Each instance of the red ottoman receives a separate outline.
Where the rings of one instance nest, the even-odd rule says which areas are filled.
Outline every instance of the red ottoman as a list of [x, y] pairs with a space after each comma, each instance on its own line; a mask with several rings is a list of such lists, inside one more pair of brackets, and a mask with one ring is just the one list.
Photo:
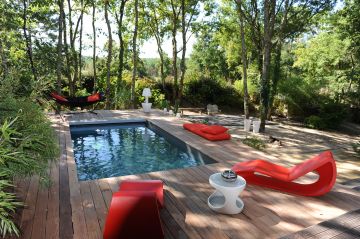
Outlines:
[[158, 206], [157, 199], [155, 192], [137, 191], [122, 191], [114, 194], [111, 203], [106, 221], [103, 237], [105, 239], [125, 239], [146, 238], [159, 239], [164, 238], [164, 235], [161, 223]]
[[156, 195], [157, 200], [159, 204], [159, 207], [162, 208], [164, 207], [163, 190], [163, 182], [160, 180], [125, 180], [121, 182], [119, 187], [119, 191], [143, 191], [154, 192]]

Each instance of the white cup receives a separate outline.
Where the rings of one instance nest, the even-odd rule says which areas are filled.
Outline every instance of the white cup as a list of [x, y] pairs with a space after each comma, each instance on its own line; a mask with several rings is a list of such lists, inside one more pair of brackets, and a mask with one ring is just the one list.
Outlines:
[[164, 108], [163, 111], [165, 113], [167, 113], [167, 108]]
[[174, 113], [173, 110], [169, 110], [168, 114], [169, 113], [171, 115], [175, 114]]

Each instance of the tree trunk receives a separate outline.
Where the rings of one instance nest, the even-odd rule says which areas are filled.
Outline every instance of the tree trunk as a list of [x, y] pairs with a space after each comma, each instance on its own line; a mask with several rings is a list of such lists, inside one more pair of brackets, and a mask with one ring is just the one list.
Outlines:
[[80, 15], [81, 21], [80, 31], [79, 46], [79, 80], [81, 84], [82, 76], [82, 48], [83, 28], [83, 23], [84, 7], [84, 0], [81, 0], [81, 17]]
[[178, 80], [177, 61], [177, 42], [176, 38], [177, 28], [177, 21], [174, 16], [173, 22], [172, 37], [172, 44], [173, 62], [173, 66], [172, 68], [174, 81], [173, 88], [173, 96], [174, 102], [175, 102], [177, 98], [178, 86]]
[[165, 78], [164, 63], [164, 57], [163, 53], [164, 54], [162, 49], [161, 46], [158, 46], [158, 50], [160, 59], [160, 67], [161, 81], [164, 92], [165, 90], [165, 82], [166, 76]]
[[70, 92], [70, 96], [74, 96], [76, 91], [76, 84], [78, 76], [78, 62], [77, 55], [75, 47], [75, 38], [73, 30], [72, 11], [71, 0], [67, 0], [68, 6], [68, 13], [69, 25], [69, 29], [70, 37], [69, 35], [70, 41], [70, 64], [69, 66], [73, 65], [74, 71], [74, 73], [72, 77], [71, 76], [71, 69], [69, 72], [70, 77], [69, 86]]
[[186, 31], [187, 27], [186, 26], [186, 21], [185, 16], [186, 18], [185, 0], [181, 0], [181, 13], [182, 33], [182, 56], [180, 66], [181, 74], [180, 79], [179, 90], [177, 98], [177, 101], [180, 107], [181, 103], [183, 91], [183, 87], [186, 70], [186, 44], [187, 46]]
[[138, 22], [138, 14], [139, 16], [138, 9], [138, 0], [135, 0], [135, 23], [133, 39], [133, 69], [132, 78], [131, 91], [131, 95], [132, 109], [136, 108], [135, 107], [135, 84], [137, 72], [137, 40]]
[[[245, 118], [248, 119], [249, 119], [249, 111], [248, 104], [249, 98], [247, 84], [247, 51], [245, 41], [244, 22], [243, 16], [240, 14], [239, 13], [240, 21], [240, 28], [241, 38], [242, 50], [241, 55], [242, 55], [243, 75], [242, 77], [243, 79], [244, 100], [244, 110]], [[237, 7], [241, 8], [241, 4]]]
[[[116, 94], [115, 99], [116, 97], [116, 102], [118, 102], [118, 99], [119, 95], [118, 94], [122, 85], [122, 77], [123, 71], [125, 46], [123, 37], [122, 32], [123, 19], [125, 6], [127, 0], [121, 0], [121, 2], [119, 12], [120, 14], [119, 19], [117, 16], [118, 32], [119, 42], [120, 46], [119, 53], [119, 61], [118, 72], [116, 88]], [[115, 109], [117, 109], [117, 104], [115, 105]]]
[[27, 11], [28, 7], [30, 4], [29, 0], [23, 0], [23, 30], [26, 46], [26, 50], [29, 60], [32, 73], [35, 81], [37, 81], [37, 72], [34, 63], [33, 58], [32, 41], [31, 32], [27, 24]]
[[263, 61], [262, 70], [261, 83], [260, 96], [261, 100], [260, 119], [261, 120], [260, 131], [263, 132], [265, 131], [265, 123], [268, 111], [269, 102], [270, 74], [270, 69], [272, 44], [271, 40], [272, 40], [273, 31], [275, 16], [275, 10], [276, 0], [264, 0], [264, 28], [263, 51]]
[[62, 67], [62, 43], [63, 35], [62, 37], [63, 29], [63, 18], [64, 18], [63, 14], [64, 4], [63, 0], [58, 0], [59, 11], [58, 30], [58, 35], [57, 54], [57, 67], [56, 71], [57, 75], [57, 90], [58, 94], [61, 94], [61, 83], [62, 73], [61, 75]]
[[108, 14], [109, 1], [105, 1], [105, 18], [108, 30], [108, 53], [106, 67], [107, 67], [106, 84], [107, 82], [106, 91], [106, 109], [109, 110], [110, 108], [110, 100], [111, 100], [110, 96], [111, 80], [110, 82], [111, 70], [112, 52], [112, 36], [111, 27], [109, 19]]
[[281, 75], [281, 54], [282, 44], [280, 41], [276, 47], [275, 58], [272, 81], [272, 85], [270, 90], [269, 103], [267, 118], [269, 121], [271, 118], [272, 110], [273, 106], [273, 102], [275, 97], [277, 93], [277, 89], [278, 83], [280, 79]]
[[64, 33], [63, 35], [64, 47], [66, 62], [66, 77], [67, 75], [69, 85], [70, 95], [74, 95], [73, 89], [72, 86], [71, 67], [71, 59], [69, 53], [69, 49], [67, 39], [67, 26], [66, 24], [65, 13], [63, 9], [63, 29]]
[[0, 34], [0, 51], [1, 59], [1, 63], [3, 70], [3, 79], [6, 79], [7, 78], [9, 73], [8, 74], [7, 57], [3, 47], [3, 42]]
[[96, 30], [95, 21], [96, 21], [95, 17], [96, 11], [96, 7], [95, 0], [93, 0], [92, 5], [92, 19], [93, 37], [93, 59], [92, 59], [94, 79], [93, 93], [95, 93], [97, 89], [97, 80], [96, 63], [96, 37], [97, 39]]

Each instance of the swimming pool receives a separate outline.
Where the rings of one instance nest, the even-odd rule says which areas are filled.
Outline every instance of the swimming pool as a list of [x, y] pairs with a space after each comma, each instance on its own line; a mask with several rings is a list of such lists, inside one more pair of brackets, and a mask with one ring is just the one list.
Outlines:
[[70, 127], [76, 165], [79, 180], [89, 180], [119, 176], [145, 173], [173, 169], [190, 167], [207, 164], [216, 163], [216, 161], [166, 132], [150, 122], [146, 121], [135, 122], [104, 124], [74, 125]]

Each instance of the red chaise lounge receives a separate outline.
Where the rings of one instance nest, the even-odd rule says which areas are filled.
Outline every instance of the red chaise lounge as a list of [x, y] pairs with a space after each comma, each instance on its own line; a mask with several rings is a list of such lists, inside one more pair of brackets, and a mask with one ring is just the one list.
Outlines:
[[140, 180], [138, 181], [134, 180], [132, 181], [128, 180], [121, 183], [120, 187], [120, 191], [113, 195], [106, 222], [103, 237], [105, 239], [122, 239], [145, 238], [149, 238], [160, 239], [164, 238], [164, 234], [160, 218], [159, 207], [163, 207], [163, 185], [162, 181], [156, 180]]
[[195, 124], [189, 123], [185, 123], [187, 124], [183, 124], [184, 129], [185, 129], [202, 137], [208, 140], [213, 141], [228, 140], [232, 137], [227, 133], [228, 129], [225, 127], [217, 125], [213, 125], [209, 126], [210, 125], [201, 124], [193, 123]]
[[[337, 173], [336, 164], [331, 151], [326, 151], [302, 163], [290, 168], [286, 168], [264, 160], [254, 160], [238, 163], [233, 166], [232, 170], [245, 179], [247, 183], [266, 187], [285, 192], [305, 196], [319, 196], [325, 194], [331, 190], [335, 183]], [[319, 177], [316, 182], [308, 184], [304, 184], [292, 182], [312, 171], [315, 171]]]

